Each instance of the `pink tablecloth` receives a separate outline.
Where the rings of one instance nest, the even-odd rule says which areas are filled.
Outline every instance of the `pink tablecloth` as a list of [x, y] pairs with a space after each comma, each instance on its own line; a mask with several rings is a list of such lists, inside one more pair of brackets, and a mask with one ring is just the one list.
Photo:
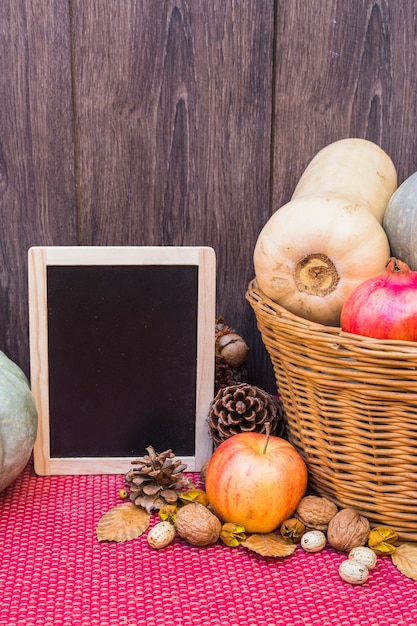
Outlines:
[[365, 585], [358, 587], [343, 582], [338, 575], [338, 565], [346, 556], [329, 548], [318, 554], [306, 554], [299, 546], [293, 555], [284, 559], [264, 558], [244, 548], [230, 549], [219, 543], [207, 548], [194, 548], [179, 539], [162, 551], [155, 551], [148, 546], [145, 535], [135, 540], [121, 544], [97, 542], [95, 532], [98, 519], [120, 501], [117, 493], [123, 485], [123, 476], [36, 477], [30, 464], [16, 482], [0, 495], [0, 626], [334, 626], [417, 626], [417, 583], [403, 576], [388, 558], [380, 559]]

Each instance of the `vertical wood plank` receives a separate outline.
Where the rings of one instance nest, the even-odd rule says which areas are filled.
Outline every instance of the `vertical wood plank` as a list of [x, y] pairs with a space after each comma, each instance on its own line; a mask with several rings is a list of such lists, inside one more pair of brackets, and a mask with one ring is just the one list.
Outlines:
[[0, 207], [1, 222], [0, 249], [0, 348], [29, 373], [27, 278], [27, 250], [33, 244], [69, 243], [77, 241], [73, 154], [73, 127], [71, 85], [71, 59], [68, 2], [64, 0], [12, 0], [0, 3], [1, 34], [0, 39]]
[[416, 144], [417, 137], [416, 110], [417, 75], [415, 71], [417, 59], [416, 37], [417, 31], [417, 7], [412, 1], [395, 3], [388, 0], [367, 0], [363, 2], [344, 2], [340, 0], [312, 0], [307, 4], [299, 0], [278, 0], [277, 9], [274, 125], [273, 146], [273, 193], [272, 212], [289, 201], [299, 177], [314, 154], [327, 144], [344, 137], [362, 137], [376, 142], [388, 152], [397, 167], [400, 182], [417, 169]]
[[414, 70], [417, 58], [415, 42], [417, 22], [417, 10], [414, 2], [395, 3], [384, 0], [347, 3], [340, 0], [313, 0], [307, 5], [299, 0], [278, 2], [276, 48], [275, 99], [273, 211], [289, 200], [299, 177], [312, 156], [325, 145], [343, 137], [356, 136], [375, 141], [389, 153], [398, 169], [400, 181], [417, 168], [417, 163], [413, 154], [417, 140], [416, 117], [416, 98], [417, 78]]
[[217, 311], [251, 343], [251, 360], [257, 363], [254, 373], [262, 379], [263, 350], [255, 326], [254, 316], [244, 297], [247, 285], [253, 275], [252, 254], [257, 235], [269, 212], [272, 60], [274, 19], [273, 2], [170, 1], [162, 2], [135, 1], [73, 0], [79, 173], [80, 227], [82, 244], [181, 245], [211, 245], [217, 253]]

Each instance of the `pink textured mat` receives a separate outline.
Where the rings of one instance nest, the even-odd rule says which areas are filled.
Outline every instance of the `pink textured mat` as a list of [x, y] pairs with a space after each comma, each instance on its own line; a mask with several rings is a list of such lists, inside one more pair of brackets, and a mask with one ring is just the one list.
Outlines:
[[243, 548], [231, 549], [219, 544], [206, 548], [193, 548], [179, 539], [161, 552], [149, 548], [145, 536], [124, 544], [98, 543], [95, 534], [96, 525], [101, 516], [120, 501], [117, 494], [123, 483], [123, 476], [36, 477], [30, 465], [12, 486], [0, 495], [0, 626], [326, 626], [386, 626], [417, 626], [417, 583], [403, 576], [388, 559], [381, 559], [364, 586], [355, 587], [341, 581], [336, 570], [344, 556], [329, 548], [318, 554], [306, 554], [300, 548], [284, 560], [265, 559]]

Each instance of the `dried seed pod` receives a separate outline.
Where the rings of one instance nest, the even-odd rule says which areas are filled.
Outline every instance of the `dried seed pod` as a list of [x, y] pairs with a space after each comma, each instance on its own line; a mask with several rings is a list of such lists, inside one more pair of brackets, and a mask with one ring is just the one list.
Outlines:
[[339, 574], [342, 579], [347, 582], [351, 584], [355, 584], [359, 585], [364, 583], [368, 578], [369, 574], [369, 570], [364, 564], [352, 559], [346, 559], [340, 564], [339, 569]]
[[346, 552], [350, 552], [354, 547], [365, 545], [370, 531], [370, 525], [368, 519], [349, 507], [341, 510], [330, 520], [327, 531], [327, 539], [329, 543], [333, 548]]
[[218, 517], [213, 514], [204, 505], [194, 502], [184, 506], [178, 510], [175, 521], [175, 527], [179, 535], [189, 543], [196, 546], [205, 546], [216, 542], [219, 538], [222, 525]]
[[166, 521], [162, 521], [153, 526], [149, 532], [147, 538], [148, 543], [152, 548], [156, 549], [160, 549], [165, 547], [173, 541], [175, 537], [175, 528], [170, 522]]
[[299, 519], [295, 518], [291, 518], [284, 521], [280, 528], [280, 532], [283, 537], [288, 539], [294, 543], [298, 543], [303, 535], [306, 531], [306, 527]]
[[309, 530], [315, 529], [325, 532], [331, 519], [335, 516], [338, 511], [338, 507], [331, 501], [325, 497], [321, 497], [312, 495], [309, 495], [302, 498], [297, 508], [295, 515]]
[[220, 534], [220, 538], [223, 543], [229, 547], [236, 547], [240, 545], [246, 538], [245, 530], [243, 526], [235, 523], [223, 523]]
[[385, 526], [378, 526], [371, 530], [368, 537], [368, 547], [374, 551], [376, 555], [386, 556], [394, 553], [396, 549], [394, 545], [398, 540], [398, 534], [392, 528]]

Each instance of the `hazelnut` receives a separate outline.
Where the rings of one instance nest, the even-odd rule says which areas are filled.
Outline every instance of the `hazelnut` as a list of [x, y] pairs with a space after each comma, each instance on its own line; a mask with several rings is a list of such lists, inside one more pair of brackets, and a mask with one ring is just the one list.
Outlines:
[[207, 507], [197, 502], [193, 502], [184, 506], [178, 510], [175, 521], [175, 528], [179, 535], [189, 543], [196, 546], [205, 546], [216, 542], [219, 538], [222, 525], [218, 517], [209, 511]]
[[370, 548], [365, 546], [359, 546], [352, 549], [349, 553], [348, 557], [357, 561], [364, 564], [369, 570], [374, 569], [376, 565], [377, 560], [377, 556], [374, 551]]
[[351, 508], [346, 508], [341, 510], [330, 520], [327, 531], [327, 539], [330, 545], [334, 548], [341, 551], [348, 552], [358, 546], [364, 546], [367, 540], [370, 529], [370, 525], [368, 519]]
[[310, 495], [307, 496], [303, 497], [297, 507], [295, 515], [306, 527], [308, 529], [313, 529], [320, 530], [325, 532], [331, 519], [335, 516], [338, 511], [338, 507], [331, 501], [325, 497]]
[[153, 526], [149, 532], [147, 537], [148, 543], [152, 548], [159, 549], [163, 548], [170, 544], [174, 540], [175, 534], [175, 528], [170, 522], [166, 521], [162, 521]]
[[317, 530], [312, 530], [305, 533], [301, 538], [301, 545], [303, 549], [307, 552], [319, 552], [325, 547], [326, 543], [326, 538], [325, 534], [321, 531]]
[[369, 574], [369, 570], [364, 564], [357, 561], [353, 559], [346, 559], [340, 564], [339, 569], [339, 575], [343, 580], [352, 584], [363, 584], [368, 578]]
[[221, 357], [230, 367], [239, 368], [245, 363], [249, 349], [246, 343], [242, 337], [235, 333], [229, 332], [218, 337], [217, 342], [217, 346]]

